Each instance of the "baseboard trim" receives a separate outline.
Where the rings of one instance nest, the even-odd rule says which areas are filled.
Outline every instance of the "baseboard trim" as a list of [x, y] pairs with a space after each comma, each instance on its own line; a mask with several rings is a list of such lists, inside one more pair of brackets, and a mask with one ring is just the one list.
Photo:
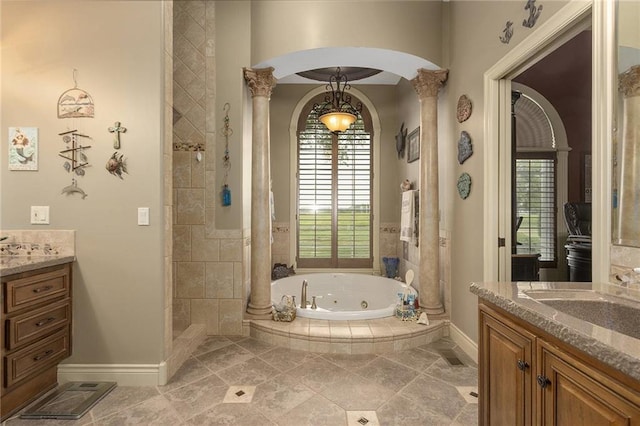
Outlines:
[[476, 364], [478, 361], [478, 348], [477, 343], [470, 338], [451, 322], [449, 326], [450, 332], [450, 337]]
[[122, 386], [156, 386], [166, 383], [167, 371], [166, 362], [158, 364], [60, 364], [58, 367], [58, 380], [60, 383], [72, 381], [113, 381]]

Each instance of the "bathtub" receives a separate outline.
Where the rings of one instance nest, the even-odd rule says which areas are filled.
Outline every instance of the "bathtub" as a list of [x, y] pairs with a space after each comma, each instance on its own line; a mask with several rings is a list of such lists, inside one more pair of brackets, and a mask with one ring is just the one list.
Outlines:
[[[283, 295], [294, 295], [298, 306], [296, 316], [305, 318], [331, 320], [353, 320], [372, 319], [393, 316], [399, 293], [403, 292], [403, 284], [396, 280], [379, 276], [350, 273], [312, 273], [292, 276], [273, 281], [271, 285], [271, 299], [273, 304], [279, 304]], [[308, 280], [307, 299], [311, 305], [312, 296], [316, 296], [317, 309], [303, 309], [299, 308], [303, 280]], [[413, 287], [408, 287], [411, 294], [417, 294]]]

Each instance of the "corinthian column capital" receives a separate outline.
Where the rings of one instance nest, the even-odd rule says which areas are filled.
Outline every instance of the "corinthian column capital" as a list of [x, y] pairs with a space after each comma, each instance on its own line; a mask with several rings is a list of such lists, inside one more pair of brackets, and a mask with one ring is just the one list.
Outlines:
[[422, 68], [418, 70], [417, 76], [413, 79], [411, 81], [420, 99], [423, 99], [429, 97], [437, 97], [439, 89], [444, 86], [448, 76], [448, 70], [429, 70]]
[[253, 97], [262, 96], [269, 98], [273, 89], [276, 84], [276, 80], [273, 76], [274, 67], [267, 67], [269, 68], [255, 69], [243, 68], [244, 77]]
[[624, 72], [619, 75], [619, 90], [626, 97], [640, 96], [640, 65], [634, 65]]

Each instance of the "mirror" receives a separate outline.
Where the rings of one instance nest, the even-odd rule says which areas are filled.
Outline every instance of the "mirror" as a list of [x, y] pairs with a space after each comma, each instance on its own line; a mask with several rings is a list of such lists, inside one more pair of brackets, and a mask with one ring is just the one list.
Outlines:
[[640, 20], [640, 2], [630, 1], [618, 1], [617, 6], [617, 15], [616, 19], [618, 51], [618, 96], [613, 148], [612, 229], [613, 244], [640, 247], [640, 54], [640, 29], [637, 24]]

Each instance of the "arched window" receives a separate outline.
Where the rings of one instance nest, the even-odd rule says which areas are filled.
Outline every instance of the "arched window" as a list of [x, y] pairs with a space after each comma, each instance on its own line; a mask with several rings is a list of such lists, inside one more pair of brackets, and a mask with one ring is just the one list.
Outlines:
[[297, 212], [296, 216], [297, 230], [297, 267], [302, 268], [371, 268], [373, 264], [373, 217], [372, 213], [373, 193], [372, 171], [373, 157], [371, 120], [368, 111], [363, 110], [356, 121], [347, 131], [338, 135], [332, 134], [319, 120], [312, 106], [325, 96], [321, 95], [310, 100], [302, 110], [298, 124], [297, 187]]
[[515, 105], [517, 141], [515, 162], [516, 166], [515, 188], [516, 204], [516, 216], [519, 220], [516, 234], [518, 249], [540, 254], [540, 266], [544, 268], [555, 268], [557, 264], [557, 206], [556, 202], [557, 184], [557, 148], [553, 128], [549, 118], [542, 107], [528, 95], [522, 93]]

